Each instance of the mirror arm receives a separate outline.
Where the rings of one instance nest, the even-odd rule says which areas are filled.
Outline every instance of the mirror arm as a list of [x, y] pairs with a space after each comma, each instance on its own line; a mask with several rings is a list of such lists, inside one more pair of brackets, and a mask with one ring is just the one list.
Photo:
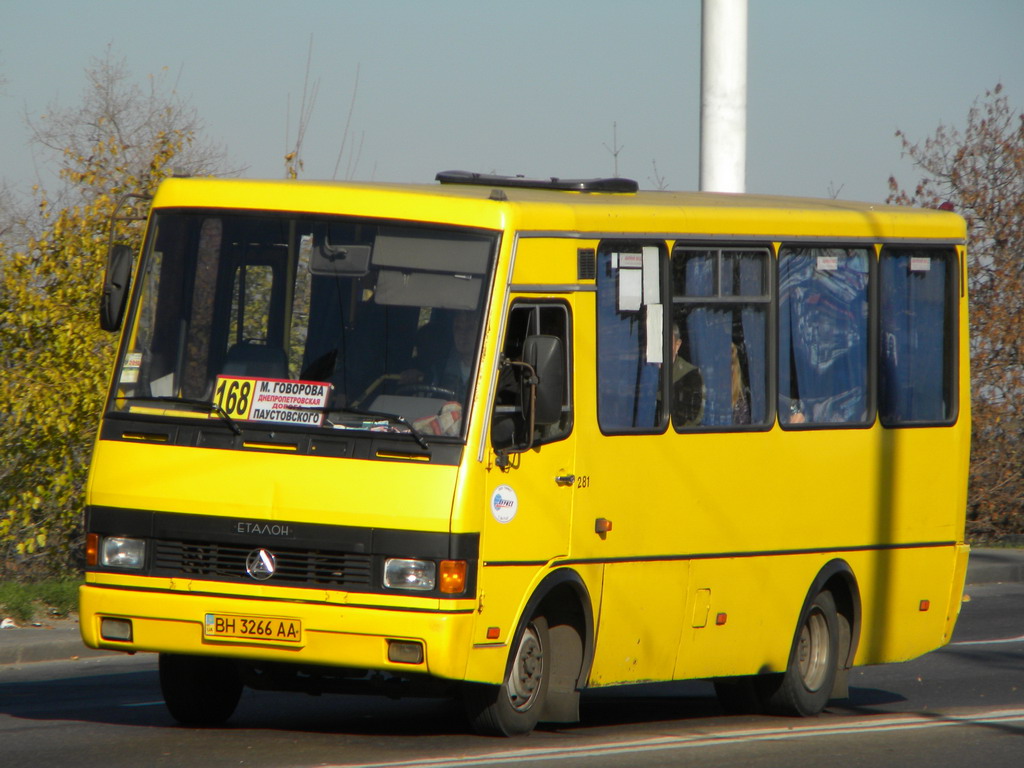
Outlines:
[[524, 368], [526, 373], [523, 379], [523, 384], [529, 386], [529, 400], [528, 435], [525, 445], [505, 449], [501, 449], [496, 452], [498, 466], [503, 469], [509, 465], [509, 456], [525, 452], [533, 448], [535, 429], [535, 410], [537, 385], [539, 381], [534, 366], [524, 362], [503, 359], [503, 365], [518, 366]]
[[114, 243], [115, 235], [115, 223], [119, 221], [138, 221], [145, 220], [146, 216], [127, 216], [123, 217], [119, 215], [120, 210], [127, 201], [132, 199], [139, 200], [152, 200], [153, 195], [141, 193], [124, 193], [117, 201], [109, 219], [108, 246], [108, 254]]

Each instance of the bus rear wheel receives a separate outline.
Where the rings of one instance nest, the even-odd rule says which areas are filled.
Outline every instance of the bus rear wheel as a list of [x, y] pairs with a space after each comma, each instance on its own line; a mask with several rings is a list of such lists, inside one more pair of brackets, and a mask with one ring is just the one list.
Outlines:
[[818, 715], [828, 703], [835, 681], [838, 664], [839, 628], [836, 607], [831, 591], [822, 591], [815, 596], [802, 615], [785, 674], [760, 679], [761, 694], [766, 710], [774, 714], [804, 716]]
[[529, 733], [537, 724], [546, 698], [550, 675], [550, 642], [547, 622], [544, 616], [537, 615], [524, 626], [516, 642], [506, 678], [501, 685], [466, 684], [463, 697], [470, 723], [475, 731], [483, 735], [513, 736]]
[[173, 718], [183, 725], [202, 727], [216, 726], [225, 722], [235, 711], [243, 688], [243, 684], [233, 663], [225, 659], [161, 653], [159, 657], [159, 677], [161, 690], [167, 707]]

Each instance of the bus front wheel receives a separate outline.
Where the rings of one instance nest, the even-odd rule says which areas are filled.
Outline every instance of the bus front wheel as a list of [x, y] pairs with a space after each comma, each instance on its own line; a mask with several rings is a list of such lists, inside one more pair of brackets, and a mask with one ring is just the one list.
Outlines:
[[514, 736], [529, 733], [537, 724], [546, 698], [550, 675], [550, 644], [547, 620], [538, 614], [523, 627], [515, 645], [505, 682], [500, 685], [467, 684], [464, 690], [464, 703], [473, 729], [478, 733], [486, 735]]
[[237, 706], [243, 688], [243, 684], [233, 663], [225, 659], [161, 653], [159, 657], [159, 678], [161, 690], [168, 710], [174, 719], [183, 725], [205, 727], [220, 725], [232, 715]]

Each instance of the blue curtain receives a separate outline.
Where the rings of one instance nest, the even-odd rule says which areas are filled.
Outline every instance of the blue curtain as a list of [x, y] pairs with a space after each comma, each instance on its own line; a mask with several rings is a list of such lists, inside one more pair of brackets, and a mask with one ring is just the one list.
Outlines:
[[599, 255], [597, 286], [598, 376], [598, 415], [600, 428], [610, 432], [654, 429], [660, 426], [658, 399], [661, 365], [646, 362], [646, 323], [644, 307], [635, 312], [620, 312], [617, 307], [618, 271], [611, 268], [611, 252], [601, 251]]
[[[798, 401], [807, 423], [863, 423], [868, 417], [868, 283], [870, 262], [867, 251], [860, 249], [794, 249], [783, 251], [779, 261], [780, 302], [779, 307], [779, 376], [780, 412], [787, 412], [790, 399]], [[835, 259], [835, 268], [818, 268], [818, 257]]]
[[[950, 259], [934, 252], [884, 251], [880, 262], [881, 306], [879, 360], [879, 408], [882, 421], [888, 425], [918, 422], [940, 421], [948, 418], [952, 411], [949, 354], [952, 347], [946, 315], [949, 298]], [[928, 269], [911, 270], [911, 257], [928, 258]]]
[[[745, 357], [751, 423], [765, 423], [767, 412], [766, 372], [766, 313], [764, 308], [750, 303], [728, 305], [696, 306], [686, 313], [685, 328], [692, 363], [699, 368], [705, 387], [703, 426], [730, 426], [734, 424], [734, 406], [732, 394], [732, 349], [734, 342], [738, 343], [740, 355]], [[714, 271], [717, 265], [715, 251], [687, 257], [684, 263], [684, 287], [686, 297], [712, 297], [721, 293], [731, 296], [760, 297], [764, 295], [765, 253], [738, 257], [728, 263], [738, 265], [738, 274], [723, 270], [723, 285], [717, 291], [714, 284]], [[737, 325], [742, 338], [735, 338]]]

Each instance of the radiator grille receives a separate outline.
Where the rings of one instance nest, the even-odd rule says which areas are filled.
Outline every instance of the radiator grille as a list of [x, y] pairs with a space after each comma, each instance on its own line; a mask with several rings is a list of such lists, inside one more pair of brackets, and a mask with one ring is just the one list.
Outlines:
[[[276, 560], [277, 569], [269, 583], [317, 586], [367, 587], [371, 581], [371, 556], [320, 550], [270, 548]], [[251, 580], [246, 571], [246, 559], [254, 547], [202, 542], [161, 540], [155, 543], [153, 567], [154, 575], [187, 576], [220, 580]]]

